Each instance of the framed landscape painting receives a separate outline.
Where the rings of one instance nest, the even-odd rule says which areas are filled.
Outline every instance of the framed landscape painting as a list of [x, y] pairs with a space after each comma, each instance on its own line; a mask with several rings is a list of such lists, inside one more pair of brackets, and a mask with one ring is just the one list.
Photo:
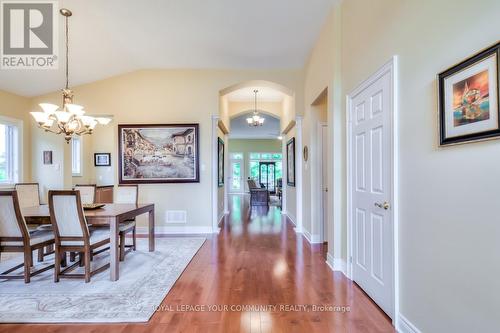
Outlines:
[[500, 137], [499, 79], [499, 69], [500, 43], [495, 44], [438, 75], [439, 95], [439, 115], [440, 145], [442, 146], [496, 138]]
[[199, 124], [167, 124], [165, 125], [118, 125], [119, 143], [119, 184], [156, 183], [186, 183], [199, 182]]
[[221, 187], [224, 185], [224, 141], [220, 138], [218, 138], [218, 186]]
[[290, 186], [295, 186], [295, 138], [293, 138], [288, 141], [286, 146], [287, 164], [287, 184]]

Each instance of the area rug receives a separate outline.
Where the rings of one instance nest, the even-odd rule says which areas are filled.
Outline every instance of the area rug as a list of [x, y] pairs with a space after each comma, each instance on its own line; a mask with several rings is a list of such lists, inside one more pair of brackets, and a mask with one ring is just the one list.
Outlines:
[[[61, 279], [59, 283], [53, 283], [53, 269], [31, 278], [31, 283], [25, 284], [23, 280], [0, 280], [0, 323], [56, 323], [147, 322], [204, 242], [205, 238], [156, 238], [156, 252], [148, 252], [148, 239], [139, 239], [137, 252], [129, 253], [120, 265], [120, 279], [112, 283], [109, 279], [109, 269], [94, 276], [88, 284], [82, 280]], [[2, 255], [0, 270], [3, 271], [20, 262], [20, 256], [4, 260]], [[92, 264], [95, 268], [109, 261], [109, 254], [104, 253], [97, 256]], [[44, 265], [37, 262], [37, 267]], [[52, 261], [48, 256], [47, 262]]]

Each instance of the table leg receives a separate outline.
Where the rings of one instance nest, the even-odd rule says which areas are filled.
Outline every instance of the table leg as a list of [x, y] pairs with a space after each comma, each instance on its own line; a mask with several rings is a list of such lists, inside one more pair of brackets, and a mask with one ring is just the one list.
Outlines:
[[118, 238], [119, 230], [119, 220], [117, 217], [110, 219], [110, 241], [111, 239], [110, 246], [110, 281], [117, 281], [119, 278], [119, 250], [118, 252], [119, 244]]
[[154, 218], [154, 209], [149, 211], [149, 250], [150, 252], [154, 252], [155, 250], [155, 236], [154, 223], [155, 225]]

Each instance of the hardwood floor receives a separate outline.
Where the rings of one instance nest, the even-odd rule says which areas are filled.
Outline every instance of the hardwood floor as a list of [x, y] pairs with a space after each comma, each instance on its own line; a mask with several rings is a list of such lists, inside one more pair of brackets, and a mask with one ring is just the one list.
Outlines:
[[[78, 325], [0, 325], [0, 332], [18, 333], [25, 332], [139, 332], [342, 332], [395, 332], [390, 320], [355, 283], [348, 280], [342, 273], [332, 272], [325, 262], [325, 252], [322, 246], [311, 247], [304, 238], [295, 234], [291, 223], [284, 220], [276, 207], [271, 207], [268, 212], [264, 207], [249, 209], [247, 197], [234, 195], [230, 197], [231, 214], [225, 218], [220, 234], [212, 239], [208, 239], [189, 265], [149, 322], [144, 324]], [[212, 311], [194, 312], [189, 306], [207, 306], [215, 305], [233, 307], [228, 310], [252, 310], [235, 308], [235, 306], [246, 305], [276, 306], [276, 308], [263, 308], [258, 311]], [[311, 311], [313, 305], [349, 307], [350, 312]], [[306, 305], [308, 311], [294, 309], [291, 305]]]

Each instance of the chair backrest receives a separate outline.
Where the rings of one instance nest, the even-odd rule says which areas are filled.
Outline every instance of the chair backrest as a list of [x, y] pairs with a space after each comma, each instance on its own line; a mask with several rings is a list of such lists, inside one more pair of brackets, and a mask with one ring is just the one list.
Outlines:
[[21, 212], [16, 191], [0, 191], [0, 238], [25, 238], [29, 241], [29, 233], [24, 219]]
[[127, 204], [137, 204], [138, 202], [138, 186], [136, 185], [119, 185], [116, 192], [116, 197], [114, 202], [116, 203]]
[[49, 205], [51, 222], [54, 228], [56, 239], [73, 238], [77, 237], [82, 238], [88, 238], [89, 232], [83, 211], [80, 191], [66, 191], [49, 191]]
[[80, 195], [82, 204], [92, 204], [95, 202], [96, 192], [96, 186], [97, 185], [94, 184], [90, 185], [75, 185], [74, 190], [80, 191]]
[[39, 206], [40, 205], [39, 188], [39, 183], [19, 183], [15, 185], [15, 189], [17, 193], [19, 201], [20, 208]]
[[259, 188], [256, 183], [255, 180], [251, 179], [248, 179], [247, 181], [249, 189], [252, 189]]

